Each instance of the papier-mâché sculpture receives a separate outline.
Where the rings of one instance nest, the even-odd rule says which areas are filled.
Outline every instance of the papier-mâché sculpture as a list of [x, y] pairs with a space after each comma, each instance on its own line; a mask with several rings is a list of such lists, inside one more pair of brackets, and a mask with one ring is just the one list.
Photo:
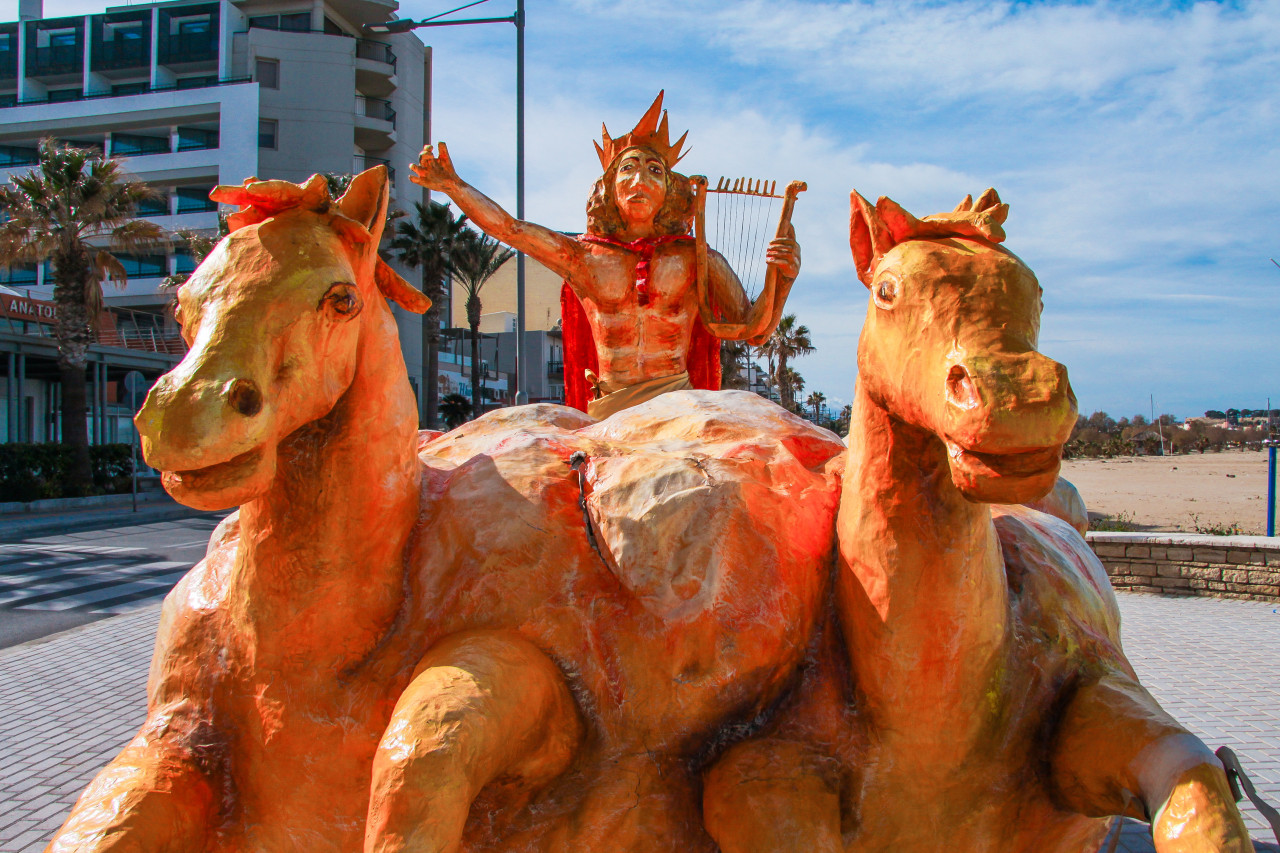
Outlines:
[[138, 420], [148, 461], [163, 471], [165, 487], [186, 504], [204, 508], [240, 507], [239, 518], [165, 600], [148, 689], [148, 718], [137, 736], [83, 793], [50, 851], [534, 851], [713, 851], [698, 809], [699, 773], [723, 741], [761, 715], [792, 681], [829, 594], [840, 441], [760, 398], [743, 392], [676, 392], [599, 423], [562, 406], [501, 409], [418, 449], [417, 415], [386, 296], [420, 312], [427, 302], [376, 257], [387, 206], [386, 171], [359, 174], [341, 199], [331, 201], [319, 176], [301, 186], [274, 180], [218, 189], [214, 198], [242, 206], [223, 241], [180, 290], [178, 312], [191, 351], [151, 392]]
[[836, 612], [820, 662], [769, 733], [734, 747], [708, 776], [707, 824], [725, 853], [801, 850], [891, 853], [1095, 853], [1107, 829], [1106, 816], [1122, 814], [1152, 820], [1157, 853], [1244, 853], [1252, 848], [1220, 763], [1206, 746], [1169, 716], [1140, 684], [1121, 650], [1118, 607], [1105, 572], [1078, 531], [1057, 518], [1013, 504], [1040, 499], [1053, 487], [1077, 410], [1064, 368], [1036, 351], [1042, 306], [1040, 286], [1029, 268], [1000, 245], [1007, 208], [991, 189], [975, 203], [968, 198], [950, 214], [917, 219], [885, 197], [873, 206], [852, 194], [851, 243], [858, 274], [871, 296], [858, 350], [858, 377], [837, 527]]

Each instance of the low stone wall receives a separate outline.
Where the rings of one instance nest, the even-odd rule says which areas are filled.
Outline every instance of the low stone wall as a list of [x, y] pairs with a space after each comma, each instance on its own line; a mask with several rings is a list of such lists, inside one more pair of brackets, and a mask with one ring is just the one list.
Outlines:
[[1089, 532], [1086, 539], [1105, 567], [1115, 588], [1181, 595], [1204, 595], [1280, 602], [1280, 537], [1244, 536], [1215, 536], [1198, 534]]

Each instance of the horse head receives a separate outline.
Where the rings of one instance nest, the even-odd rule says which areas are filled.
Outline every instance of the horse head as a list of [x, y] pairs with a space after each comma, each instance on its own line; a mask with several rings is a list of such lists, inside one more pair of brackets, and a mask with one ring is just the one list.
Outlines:
[[1008, 208], [991, 189], [975, 202], [968, 196], [953, 212], [918, 219], [886, 197], [873, 206], [855, 191], [851, 196], [851, 245], [860, 280], [872, 291], [858, 352], [859, 380], [870, 399], [899, 419], [934, 434], [945, 443], [952, 482], [971, 501], [1020, 503], [1048, 493], [1058, 474], [1061, 448], [1076, 421], [1076, 401], [1063, 366], [1036, 352], [1043, 293], [1033, 273], [1020, 259], [999, 245]]
[[240, 505], [262, 494], [276, 478], [277, 445], [300, 428], [327, 415], [354, 381], [361, 347], [378, 338], [395, 340], [394, 319], [382, 295], [419, 314], [429, 306], [427, 298], [400, 278], [376, 253], [389, 204], [385, 166], [356, 175], [343, 197], [332, 201], [324, 178], [315, 175], [304, 184], [247, 179], [242, 186], [218, 186], [211, 194], [212, 199], [241, 207], [228, 218], [231, 230], [179, 289], [175, 311], [189, 349], [183, 361], [155, 384], [136, 420], [147, 462], [162, 471], [164, 487], [183, 503], [206, 510]]

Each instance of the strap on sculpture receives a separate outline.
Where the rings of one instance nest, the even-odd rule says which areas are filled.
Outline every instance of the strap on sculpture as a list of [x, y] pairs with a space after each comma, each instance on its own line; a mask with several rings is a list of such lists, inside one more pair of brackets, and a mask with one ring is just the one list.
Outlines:
[[1214, 752], [1223, 765], [1233, 795], [1238, 802], [1247, 797], [1261, 815], [1267, 820], [1278, 843], [1280, 843], [1280, 812], [1262, 799], [1252, 782], [1245, 773], [1235, 753], [1229, 747], [1223, 746]]

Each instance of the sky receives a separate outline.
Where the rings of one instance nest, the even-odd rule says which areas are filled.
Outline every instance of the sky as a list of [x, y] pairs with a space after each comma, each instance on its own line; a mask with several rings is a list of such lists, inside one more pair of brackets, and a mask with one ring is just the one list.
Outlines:
[[[794, 217], [804, 265], [787, 306], [811, 331], [816, 352], [796, 362], [809, 390], [821, 390], [834, 407], [852, 398], [857, 340], [868, 302], [848, 250], [848, 192], [891, 197], [917, 216], [952, 209], [963, 196], [994, 186], [1010, 207], [1005, 245], [1030, 265], [1046, 292], [1040, 349], [1067, 366], [1083, 414], [1104, 410], [1116, 417], [1167, 412], [1183, 418], [1214, 409], [1280, 406], [1280, 266], [1280, 157], [1280, 2], [946, 2], [942, 0], [526, 0], [526, 218], [563, 231], [583, 229], [585, 200], [600, 169], [592, 144], [603, 120], [617, 135], [628, 131], [662, 88], [674, 135], [690, 130], [684, 173], [806, 180]], [[447, 142], [460, 176], [514, 211], [515, 192], [515, 37], [509, 24], [418, 30], [434, 49], [433, 136]], [[401, 0], [401, 15], [422, 19], [463, 1]], [[45, 0], [46, 15], [96, 11], [102, 0]], [[515, 0], [489, 0], [459, 16], [510, 15]], [[0, 9], [15, 17], [16, 0], [1, 0]]]

